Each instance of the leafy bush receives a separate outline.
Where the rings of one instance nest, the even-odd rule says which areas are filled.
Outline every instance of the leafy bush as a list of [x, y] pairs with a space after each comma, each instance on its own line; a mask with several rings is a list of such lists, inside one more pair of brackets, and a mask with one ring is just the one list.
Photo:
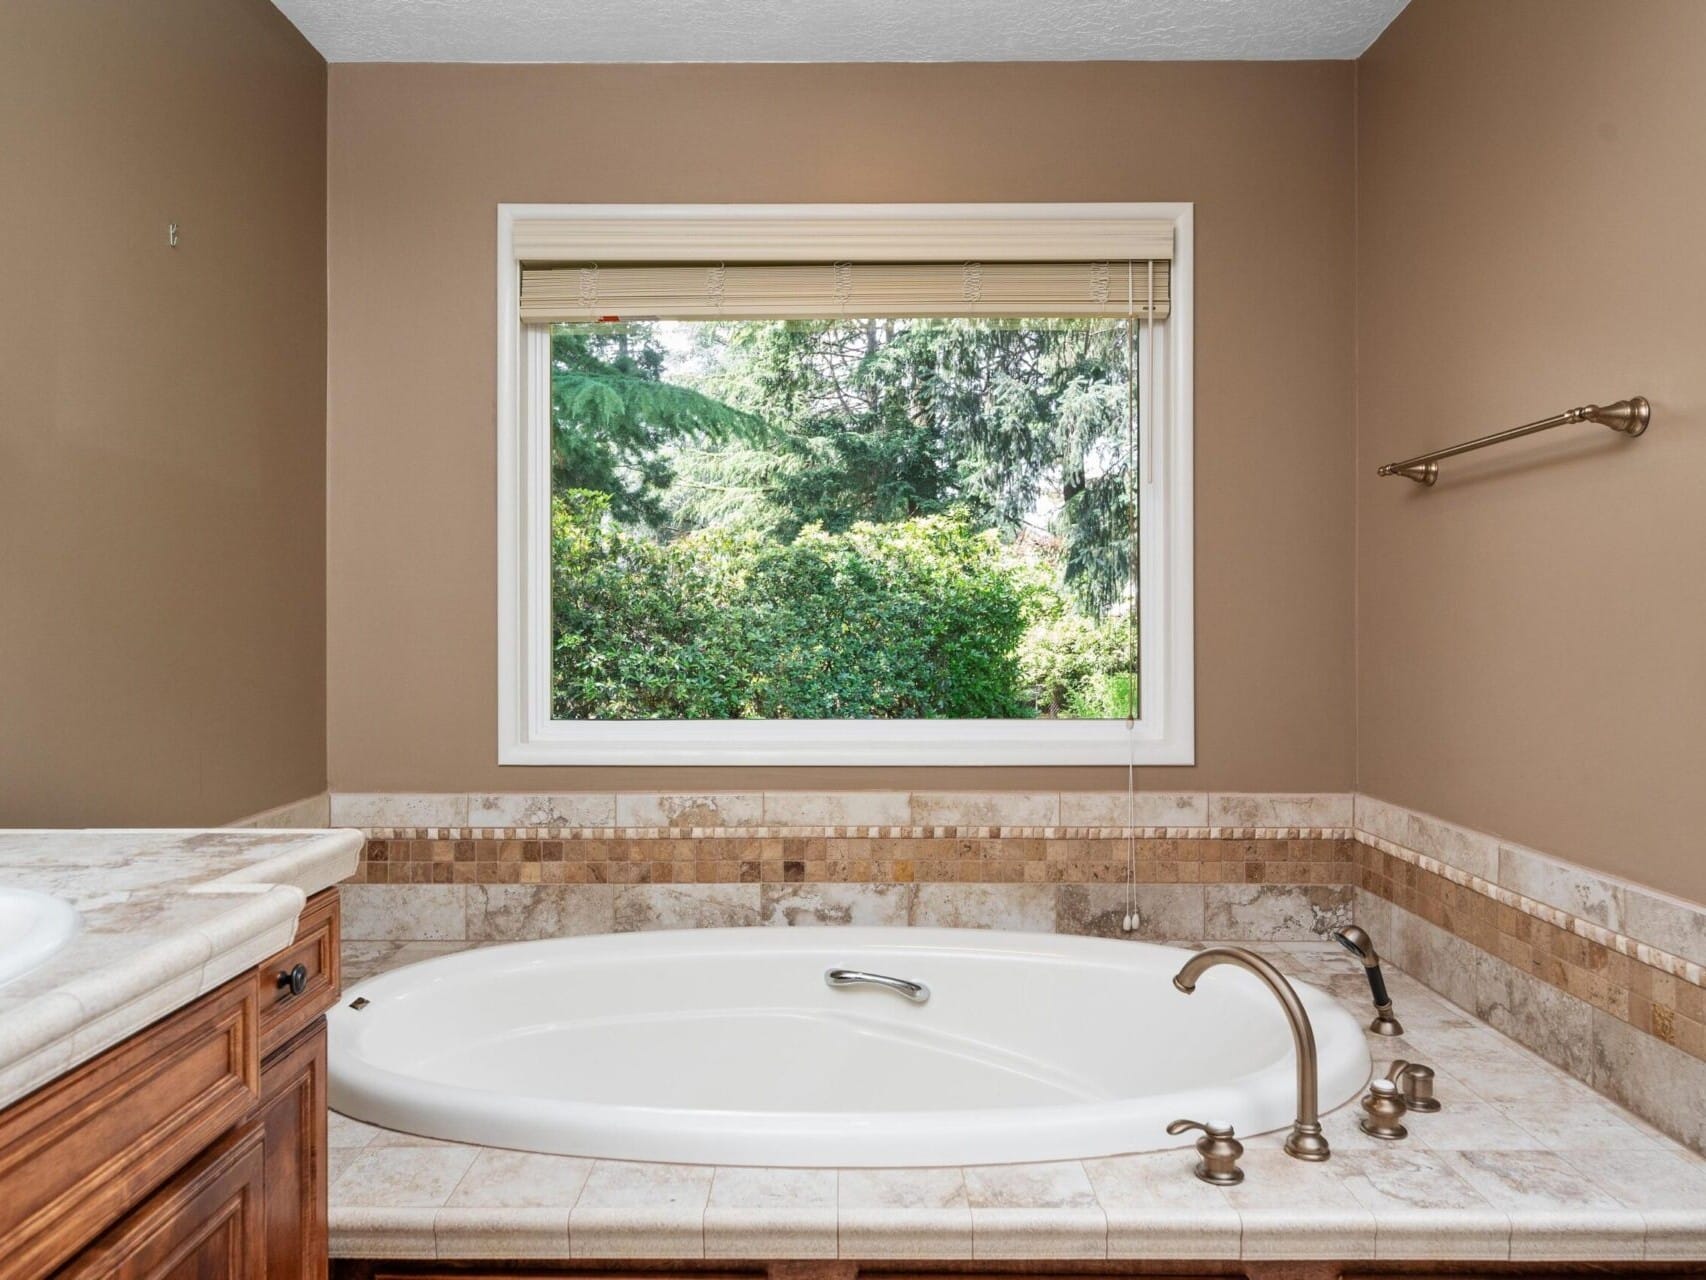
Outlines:
[[1036, 714], [1035, 698], [1021, 665], [1020, 646], [1038, 609], [1039, 578], [1031, 567], [1007, 555], [994, 532], [979, 531], [958, 511], [877, 524], [857, 523], [840, 533], [809, 525], [788, 543], [733, 529], [706, 528], [665, 544], [627, 530], [612, 519], [608, 494], [564, 489], [553, 496], [553, 713], [557, 718], [640, 719], [829, 718], [1012, 718]]
[[1033, 618], [1017, 653], [1023, 679], [1042, 714], [1078, 718], [1123, 718], [1128, 714], [1136, 643], [1128, 618], [1117, 616], [1091, 618], [1072, 610], [1057, 593], [1041, 589], [1032, 594]]

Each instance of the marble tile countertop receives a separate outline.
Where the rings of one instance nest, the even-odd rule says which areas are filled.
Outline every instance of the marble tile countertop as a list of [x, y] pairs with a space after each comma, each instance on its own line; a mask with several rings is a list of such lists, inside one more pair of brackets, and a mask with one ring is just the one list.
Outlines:
[[[1435, 1066], [1441, 1112], [1407, 1116], [1411, 1137], [1389, 1144], [1360, 1133], [1355, 1102], [1324, 1117], [1334, 1156], [1324, 1164], [1304, 1164], [1283, 1154], [1280, 1133], [1246, 1138], [1245, 1183], [1223, 1190], [1194, 1179], [1192, 1149], [1057, 1163], [933, 1169], [767, 1169], [631, 1163], [526, 1153], [431, 1140], [330, 1117], [332, 1255], [401, 1258], [1007, 1259], [1332, 1260], [1706, 1260], [1706, 1162], [1413, 980], [1386, 970], [1406, 1036], [1369, 1041], [1378, 1066], [1398, 1056]], [[1369, 1010], [1364, 976], [1332, 943], [1277, 943], [1259, 947], [1289, 973], [1334, 994], [1361, 1017]], [[470, 944], [346, 943], [346, 980]]]
[[0, 830], [0, 885], [41, 891], [71, 902], [81, 917], [73, 939], [41, 965], [0, 986], [0, 1106], [6, 1105], [273, 954], [290, 941], [307, 896], [348, 876], [357, 864], [362, 838], [357, 831], [159, 830]]

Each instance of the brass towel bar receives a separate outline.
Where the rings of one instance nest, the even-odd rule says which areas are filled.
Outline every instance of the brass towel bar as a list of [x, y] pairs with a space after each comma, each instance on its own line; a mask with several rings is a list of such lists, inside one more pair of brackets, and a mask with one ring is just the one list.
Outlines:
[[1631, 437], [1641, 436], [1649, 424], [1651, 413], [1649, 401], [1641, 395], [1606, 405], [1581, 406], [1547, 418], [1400, 461], [1383, 465], [1377, 470], [1380, 476], [1402, 476], [1425, 486], [1432, 486], [1438, 478], [1437, 461], [1556, 427], [1586, 421], [1594, 422]]

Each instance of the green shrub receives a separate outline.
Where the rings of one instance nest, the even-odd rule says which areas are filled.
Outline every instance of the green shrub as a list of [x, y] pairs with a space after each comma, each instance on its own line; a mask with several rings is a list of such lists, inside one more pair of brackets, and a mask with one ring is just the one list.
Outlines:
[[792, 542], [774, 542], [758, 534], [712, 528], [664, 544], [625, 530], [612, 519], [606, 494], [567, 489], [553, 496], [553, 715], [568, 719], [905, 718], [1011, 718], [1036, 714], [1036, 704], [1018, 652], [1037, 608], [1038, 574], [1008, 555], [993, 532], [979, 532], [958, 512], [879, 524], [859, 523], [835, 534], [809, 525]]

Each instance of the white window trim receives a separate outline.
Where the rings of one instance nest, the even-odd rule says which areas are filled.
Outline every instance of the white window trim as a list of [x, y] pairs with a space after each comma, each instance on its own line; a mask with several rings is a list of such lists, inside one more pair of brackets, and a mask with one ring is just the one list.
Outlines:
[[[1193, 204], [1140, 204], [634, 206], [499, 204], [497, 226], [498, 762], [503, 765], [1083, 765], [1100, 764], [1187, 765], [1195, 763], [1193, 545]], [[550, 718], [549, 483], [549, 408], [528, 384], [530, 370], [542, 374], [549, 362], [548, 328], [522, 326], [519, 317], [520, 262], [515, 251], [516, 226], [534, 220], [611, 219], [658, 229], [658, 241], [690, 234], [694, 220], [842, 218], [873, 223], [905, 217], [912, 232], [940, 220], [946, 238], [955, 226], [1008, 218], [1063, 225], [1086, 220], [1167, 219], [1174, 227], [1170, 318], [1154, 326], [1154, 369], [1139, 370], [1150, 391], [1149, 462], [1141, 479], [1141, 669], [1143, 718], [1130, 730], [1123, 721], [977, 720], [556, 721]]]

